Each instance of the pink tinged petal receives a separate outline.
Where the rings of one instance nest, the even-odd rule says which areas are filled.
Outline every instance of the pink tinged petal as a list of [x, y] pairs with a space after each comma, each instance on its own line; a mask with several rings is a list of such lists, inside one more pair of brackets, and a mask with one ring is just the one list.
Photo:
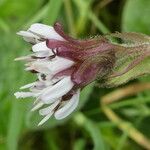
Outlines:
[[52, 103], [57, 100], [57, 99], [61, 97], [70, 91], [74, 85], [70, 78], [70, 75], [69, 77], [65, 77], [57, 83], [53, 85], [54, 86], [48, 88], [44, 91], [43, 92], [42, 97], [41, 95], [41, 100], [45, 103]]
[[[49, 48], [53, 48], [55, 46], [57, 49], [57, 56], [58, 56], [70, 59], [71, 60], [75, 60], [75, 61], [88, 59], [88, 58], [93, 56], [93, 57], [97, 55], [101, 52], [107, 51], [116, 48], [112, 45], [107, 43], [102, 43], [96, 46], [97, 47], [92, 47], [87, 49], [87, 48], [84, 47], [86, 46], [80, 47], [78, 47], [78, 44], [74, 45], [75, 46], [69, 45], [71, 43], [65, 43], [65, 41], [59, 41], [47, 40], [46, 43]], [[88, 43], [87, 44], [88, 46]]]
[[53, 112], [50, 112], [47, 116], [42, 119], [38, 125], [39, 126], [43, 124], [52, 116]]
[[39, 109], [39, 114], [43, 116], [47, 115], [53, 111], [60, 102], [60, 100], [58, 100], [49, 106], [40, 110]]
[[54, 28], [56, 32], [60, 35], [66, 40], [71, 42], [72, 43], [78, 44], [78, 42], [76, 42], [76, 40], [64, 33], [62, 25], [60, 23], [57, 22], [54, 24]]
[[64, 40], [54, 29], [53, 27], [46, 25], [38, 23], [36, 23], [32, 25], [31, 26], [28, 31], [32, 31], [31, 32], [43, 37], [43, 38], [50, 39]]
[[54, 114], [55, 118], [58, 120], [59, 120], [63, 119], [69, 115], [74, 111], [77, 106], [79, 101], [79, 96], [80, 92], [79, 89], [75, 95], [73, 95], [73, 97], [69, 100], [68, 101], [68, 102], [61, 108], [57, 110]]
[[44, 103], [40, 101], [40, 102], [35, 105], [31, 110], [32, 111], [34, 111], [40, 108], [44, 105]]
[[94, 80], [95, 80], [96, 77], [99, 72], [101, 66], [100, 66], [99, 62], [96, 62], [91, 60], [87, 60], [83, 62], [72, 75], [71, 77], [72, 83], [73, 81], [75, 85], [80, 86], [84, 86], [90, 83]]

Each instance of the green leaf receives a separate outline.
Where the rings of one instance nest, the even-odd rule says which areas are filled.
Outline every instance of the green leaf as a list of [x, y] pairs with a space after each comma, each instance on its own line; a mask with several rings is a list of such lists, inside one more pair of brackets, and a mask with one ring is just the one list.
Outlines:
[[149, 16], [150, 12], [150, 1], [148, 0], [127, 0], [125, 5], [124, 8], [122, 18], [122, 31], [133, 32], [133, 31], [136, 32], [141, 32], [146, 34], [150, 34], [150, 20]]

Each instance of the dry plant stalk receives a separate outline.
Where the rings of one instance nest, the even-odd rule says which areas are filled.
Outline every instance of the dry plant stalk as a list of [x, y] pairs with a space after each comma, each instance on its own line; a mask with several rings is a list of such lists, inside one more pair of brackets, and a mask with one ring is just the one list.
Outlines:
[[115, 102], [119, 100], [120, 100], [125, 97], [137, 94], [139, 92], [141, 92], [145, 90], [150, 89], [150, 83], [140, 83], [136, 84], [133, 84], [123, 88], [119, 89], [116, 90], [106, 95], [101, 98], [101, 102], [102, 110], [108, 118], [118, 126], [118, 128], [124, 132], [127, 132], [129, 137], [144, 148], [146, 149], [150, 149], [150, 140], [146, 137], [139, 131], [130, 123], [120, 118], [114, 111], [109, 108], [108, 104], [113, 103], [111, 102]]

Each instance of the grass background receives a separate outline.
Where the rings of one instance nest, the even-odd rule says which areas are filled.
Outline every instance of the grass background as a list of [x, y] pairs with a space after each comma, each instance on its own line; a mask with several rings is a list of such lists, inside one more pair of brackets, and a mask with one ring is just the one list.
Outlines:
[[[132, 31], [144, 33], [148, 35], [150, 34], [150, 1], [148, 0], [48, 0], [0, 0], [0, 68], [1, 72], [0, 77], [0, 150], [36, 150], [82, 150], [86, 149], [89, 150], [93, 149], [98, 150], [140, 150], [144, 149], [133, 140], [129, 138], [128, 133], [120, 131], [117, 126], [106, 117], [99, 107], [99, 99], [104, 95], [117, 88], [111, 89], [99, 88], [91, 84], [84, 89], [81, 94], [79, 109], [68, 118], [62, 121], [57, 121], [52, 118], [43, 126], [37, 128], [37, 124], [41, 119], [37, 113], [31, 113], [30, 110], [32, 106], [32, 99], [20, 100], [16, 100], [13, 93], [18, 90], [20, 86], [33, 81], [34, 77], [29, 73], [25, 73], [23, 69], [23, 63], [17, 63], [13, 61], [15, 57], [27, 54], [30, 47], [20, 38], [16, 34], [16, 32], [22, 29], [27, 29], [33, 22], [41, 22], [52, 26], [56, 20], [61, 22], [64, 26], [66, 32], [72, 36], [80, 38], [89, 37], [116, 31]], [[150, 122], [150, 92], [145, 91], [132, 97], [131, 100], [123, 102], [116, 102], [113, 108], [113, 110], [127, 120], [145, 136], [150, 138], [150, 130], [149, 126]], [[146, 76], [130, 82], [129, 84], [141, 82], [150, 82], [150, 77]], [[141, 97], [142, 101], [138, 101]]]

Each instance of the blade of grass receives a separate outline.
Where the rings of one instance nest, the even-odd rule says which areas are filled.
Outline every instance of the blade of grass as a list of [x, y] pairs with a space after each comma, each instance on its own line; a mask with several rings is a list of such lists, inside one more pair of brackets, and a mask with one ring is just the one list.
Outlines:
[[79, 13], [77, 18], [76, 25], [76, 29], [77, 33], [81, 33], [84, 31], [86, 24], [87, 26], [88, 16], [88, 12], [90, 9], [90, 5], [92, 1], [90, 0], [81, 0], [83, 1], [79, 0], [73, 0], [73, 1], [77, 8]]
[[36, 22], [37, 22], [41, 21], [48, 12], [49, 6], [49, 4], [47, 4], [45, 5], [41, 8], [39, 12], [32, 17], [31, 18], [25, 25], [24, 24], [22, 28], [26, 29], [27, 28], [32, 24]]
[[85, 147], [86, 143], [84, 139], [80, 138], [81, 139], [76, 140], [73, 146], [73, 150], [81, 150], [85, 149]]
[[125, 131], [124, 131], [119, 141], [119, 143], [116, 149], [117, 150], [122, 150], [124, 146], [126, 141], [128, 138], [128, 133]]
[[46, 15], [44, 17], [43, 23], [51, 25], [53, 25], [57, 18], [60, 11], [61, 7], [63, 3], [63, 0], [50, 0], [49, 4], [47, 4], [48, 8]]
[[150, 98], [148, 97], [145, 97], [141, 98], [136, 98], [128, 99], [124, 101], [117, 102], [109, 105], [110, 108], [116, 109], [121, 107], [134, 105], [139, 104], [150, 103]]
[[51, 132], [47, 131], [45, 132], [44, 135], [45, 142], [47, 146], [47, 149], [54, 150], [59, 150], [59, 147], [57, 143], [58, 141], [57, 142], [58, 136], [57, 138], [57, 133], [55, 133], [55, 129], [54, 131], [49, 131]]
[[10, 31], [10, 27], [9, 26], [4, 20], [0, 19], [0, 30], [3, 30], [5, 32], [9, 32]]
[[134, 95], [145, 90], [146, 90], [150, 89], [150, 83], [139, 83], [137, 84], [133, 84], [128, 86], [121, 89], [119, 89], [108, 94], [102, 97], [100, 101], [101, 105], [101, 108], [107, 117], [114, 123], [118, 126], [118, 128], [124, 132], [128, 133], [128, 136], [133, 140], [144, 148], [146, 149], [150, 149], [150, 140], [142, 133], [134, 127], [132, 123], [129, 122], [124, 120], [118, 116], [115, 112], [110, 109], [107, 105], [111, 103], [119, 100], [124, 97]]
[[14, 102], [13, 100], [12, 109], [10, 115], [10, 119], [8, 127], [8, 131], [7, 129], [8, 132], [6, 144], [7, 144], [7, 150], [17, 150], [18, 145], [19, 135], [23, 126], [23, 122], [24, 108], [26, 107], [24, 103], [23, 105], [23, 102], [20, 102], [16, 100]]
[[70, 0], [64, 0], [64, 4], [66, 13], [65, 16], [66, 14], [67, 24], [68, 22], [69, 32], [72, 34], [70, 35], [76, 36], [76, 33], [74, 24], [74, 20], [73, 16], [71, 3]]
[[62, 5], [62, 2], [64, 1], [60, 0], [50, 0], [50, 2], [49, 2], [42, 7], [44, 8], [41, 8], [39, 12], [32, 17], [23, 27], [23, 28], [27, 28], [32, 24], [36, 22], [39, 22], [43, 20], [43, 23], [51, 25], [55, 22], [57, 18]]
[[105, 145], [103, 139], [101, 135], [100, 130], [97, 125], [98, 124], [96, 124], [90, 120], [85, 117], [82, 113], [77, 113], [74, 117], [74, 119], [75, 123], [83, 128], [87, 131], [88, 131], [94, 143], [94, 150], [105, 150]]
[[114, 123], [118, 126], [118, 128], [124, 132], [128, 133], [128, 136], [134, 141], [140, 145], [145, 149], [150, 149], [150, 142], [148, 138], [146, 137], [145, 136], [145, 135], [135, 128], [132, 123], [122, 120], [121, 118], [116, 115], [117, 114], [113, 112], [109, 107], [105, 106], [103, 106], [103, 110], [106, 116]]
[[85, 1], [74, 0], [74, 2], [78, 8], [78, 9], [80, 13], [78, 14], [80, 14], [77, 24], [77, 31], [80, 32], [85, 28], [86, 24], [88, 19], [91, 20], [91, 21], [99, 30], [101, 32], [104, 34], [111, 32], [109, 30], [99, 18], [97, 18], [97, 17], [92, 11], [90, 7], [90, 6], [92, 2], [91, 0]]
[[95, 25], [99, 30], [101, 32], [104, 34], [109, 33], [110, 32], [108, 28], [102, 23], [100, 19], [98, 19], [96, 15], [91, 11], [90, 10], [88, 17], [89, 15], [89, 18]]

